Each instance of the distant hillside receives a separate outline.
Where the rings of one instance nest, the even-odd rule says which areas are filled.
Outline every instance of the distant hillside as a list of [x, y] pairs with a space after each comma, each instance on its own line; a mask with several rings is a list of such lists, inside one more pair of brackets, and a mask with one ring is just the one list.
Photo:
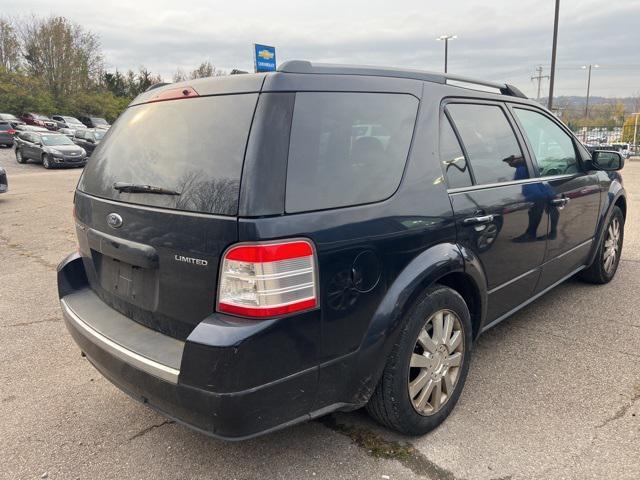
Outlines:
[[[589, 105], [608, 104], [614, 104], [619, 101], [623, 103], [626, 111], [630, 112], [640, 108], [640, 98], [636, 97], [622, 97], [614, 98], [595, 96], [589, 96]], [[584, 107], [586, 103], [586, 96], [560, 96], [554, 98], [554, 104], [559, 106], [568, 107]], [[539, 102], [546, 105], [547, 101], [546, 97]]]

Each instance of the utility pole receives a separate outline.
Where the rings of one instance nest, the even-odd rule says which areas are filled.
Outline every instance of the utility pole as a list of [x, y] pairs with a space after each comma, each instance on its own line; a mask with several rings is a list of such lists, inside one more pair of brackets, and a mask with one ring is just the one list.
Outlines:
[[559, 17], [559, 8], [560, 0], [556, 0], [555, 7], [554, 30], [553, 36], [552, 51], [549, 92], [548, 101], [547, 105], [549, 110], [552, 110], [553, 106], [554, 85], [555, 77], [556, 60], [557, 42], [558, 29]]
[[457, 38], [457, 35], [443, 35], [435, 39], [440, 41], [444, 41], [445, 46], [444, 67], [444, 73], [446, 74], [448, 70], [448, 41]]
[[540, 98], [541, 88], [541, 83], [542, 79], [547, 79], [551, 78], [547, 75], [543, 76], [542, 74], [543, 68], [542, 66], [538, 66], [536, 69], [537, 75], [531, 77], [531, 80], [537, 80], [538, 85], [537, 88], [537, 99], [539, 102]]
[[639, 115], [640, 117], [640, 112], [632, 113], [635, 117], [634, 136], [633, 140], [634, 148], [634, 156], [638, 156], [637, 139], [638, 118]]
[[585, 118], [588, 119], [588, 115], [589, 115], [588, 111], [589, 105], [590, 87], [591, 77], [592, 67], [595, 68], [599, 68], [599, 65], [595, 64], [594, 65], [590, 64], [587, 66], [585, 65], [580, 68], [584, 69], [588, 69], [588, 74], [587, 93], [586, 97], [585, 114]]

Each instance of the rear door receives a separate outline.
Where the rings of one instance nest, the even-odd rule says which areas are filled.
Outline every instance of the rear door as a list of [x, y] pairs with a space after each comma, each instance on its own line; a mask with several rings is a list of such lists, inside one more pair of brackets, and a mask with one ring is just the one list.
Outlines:
[[[125, 111], [96, 149], [79, 182], [76, 203], [77, 229], [81, 251], [91, 287], [108, 305], [142, 324], [177, 338], [185, 338], [197, 324], [214, 311], [219, 259], [225, 249], [238, 238], [237, 217], [240, 179], [245, 149], [258, 93], [189, 98], [134, 105]], [[134, 193], [121, 185], [158, 187], [169, 193]]]
[[478, 101], [474, 102], [451, 100], [446, 105], [441, 121], [440, 154], [456, 219], [459, 242], [476, 255], [484, 268], [489, 296], [488, 321], [494, 321], [529, 299], [537, 283], [545, 253], [545, 240], [538, 238], [546, 233], [547, 219], [544, 213], [544, 192], [541, 181], [532, 175], [532, 168], [523, 152], [523, 141], [511, 125], [506, 107], [498, 103]]
[[583, 168], [581, 154], [575, 141], [561, 125], [547, 113], [535, 108], [513, 105], [512, 110], [526, 141], [537, 174], [544, 183], [544, 188], [548, 195], [545, 211], [549, 219], [549, 226], [547, 234], [547, 249], [542, 276], [537, 290], [542, 290], [565, 277], [583, 265], [589, 254], [595, 233], [600, 206], [600, 186], [597, 173], [587, 171]]

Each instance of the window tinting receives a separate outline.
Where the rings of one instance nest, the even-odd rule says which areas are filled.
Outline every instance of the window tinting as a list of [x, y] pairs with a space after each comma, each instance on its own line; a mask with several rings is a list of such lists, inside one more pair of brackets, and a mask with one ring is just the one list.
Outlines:
[[472, 182], [469, 169], [461, 147], [450, 123], [448, 119], [444, 117], [441, 122], [440, 139], [440, 159], [447, 182], [448, 188], [456, 188], [470, 186]]
[[529, 177], [526, 163], [514, 133], [504, 113], [500, 107], [491, 105], [469, 104], [449, 104], [447, 108], [459, 132], [467, 153], [477, 184], [486, 184], [517, 180]]
[[533, 155], [537, 163], [540, 176], [546, 176], [577, 172], [578, 168], [574, 146], [570, 137], [555, 123], [543, 115], [534, 111], [515, 108], [515, 112], [523, 128], [533, 150]]
[[[79, 190], [101, 197], [132, 203], [199, 212], [232, 215], [237, 214], [240, 178], [246, 144], [258, 94], [239, 94], [185, 99], [137, 105], [125, 110], [93, 153], [78, 186]], [[151, 185], [180, 192], [180, 195], [165, 195], [119, 192], [112, 187], [117, 182]]]
[[305, 92], [296, 94], [290, 142], [286, 190], [286, 212], [298, 212], [361, 204], [383, 200], [392, 195], [399, 185], [407, 158], [418, 108], [418, 100], [412, 95], [368, 93]]

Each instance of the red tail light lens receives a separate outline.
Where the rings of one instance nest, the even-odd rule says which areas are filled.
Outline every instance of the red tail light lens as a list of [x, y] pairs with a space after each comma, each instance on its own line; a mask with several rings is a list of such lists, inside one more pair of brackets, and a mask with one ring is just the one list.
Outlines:
[[187, 98], [198, 97], [199, 95], [195, 89], [191, 87], [180, 87], [176, 88], [173, 88], [162, 91], [151, 97], [148, 103], [161, 101], [181, 99]]
[[316, 261], [314, 247], [308, 240], [296, 240], [279, 243], [240, 245], [230, 248], [225, 254], [222, 262], [218, 296], [218, 311], [253, 318], [262, 318], [278, 316], [311, 309], [318, 307]]
[[16, 130], [12, 129], [8, 129], [10, 130], [7, 130], [7, 134], [11, 135], [15, 135], [16, 134]]

